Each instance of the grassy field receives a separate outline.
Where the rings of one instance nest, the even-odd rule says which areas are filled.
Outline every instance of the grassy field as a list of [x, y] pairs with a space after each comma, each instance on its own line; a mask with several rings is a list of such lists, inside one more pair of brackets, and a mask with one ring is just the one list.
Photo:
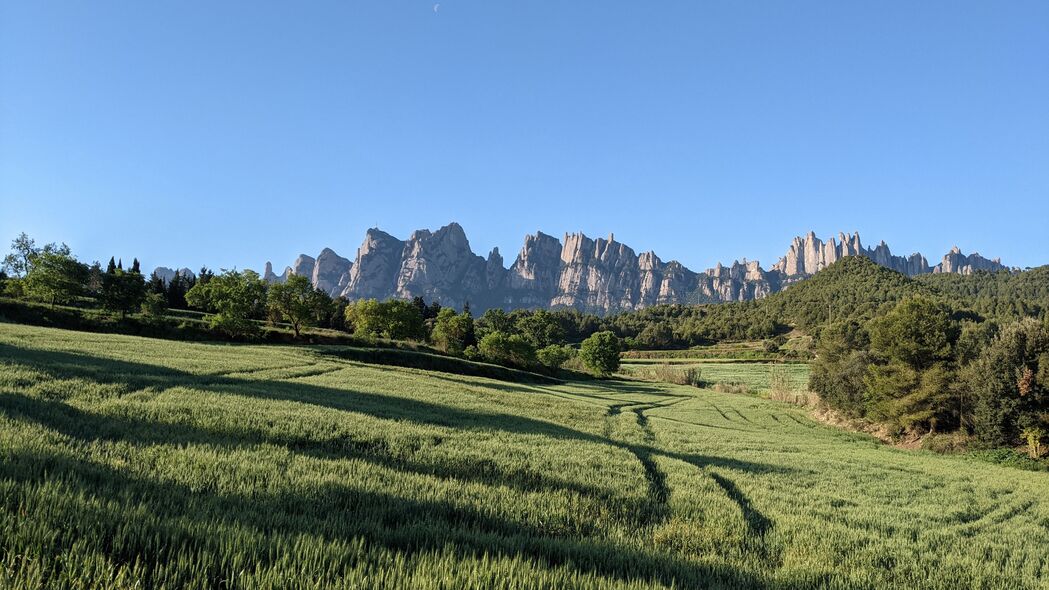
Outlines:
[[630, 588], [1049, 588], [1049, 474], [1021, 471], [964, 458], [890, 449], [868, 437], [819, 426], [797, 408], [749, 396], [637, 381], [523, 385], [490, 379], [355, 362], [315, 348], [188, 343], [0, 324], [0, 588]]
[[809, 366], [805, 363], [775, 363], [746, 360], [740, 361], [677, 358], [669, 359], [628, 359], [623, 359], [620, 372], [625, 376], [642, 378], [659, 375], [653, 369], [665, 365], [674, 370], [680, 371], [689, 368], [695, 368], [699, 370], [702, 380], [710, 386], [724, 385], [737, 386], [743, 391], [749, 393], [766, 393], [770, 389], [774, 377], [778, 372], [783, 378], [782, 385], [791, 390], [800, 392], [807, 389]]

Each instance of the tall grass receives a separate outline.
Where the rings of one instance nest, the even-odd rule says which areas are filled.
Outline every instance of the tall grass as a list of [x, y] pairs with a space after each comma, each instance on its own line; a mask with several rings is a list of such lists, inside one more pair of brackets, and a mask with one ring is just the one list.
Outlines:
[[1016, 470], [963, 457], [900, 451], [808, 420], [802, 410], [772, 401], [656, 382], [606, 381], [524, 384], [429, 370], [362, 363], [302, 347], [189, 343], [0, 324], [0, 588], [47, 588], [1039, 588], [1049, 579], [1049, 507], [1044, 500], [1049, 474]]

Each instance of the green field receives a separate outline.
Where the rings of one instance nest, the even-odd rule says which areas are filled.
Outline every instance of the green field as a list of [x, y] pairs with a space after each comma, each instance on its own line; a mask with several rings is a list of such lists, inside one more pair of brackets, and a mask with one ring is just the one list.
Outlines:
[[1049, 474], [1023, 471], [964, 458], [892, 449], [868, 437], [816, 424], [800, 409], [755, 397], [632, 380], [533, 385], [350, 361], [322, 347], [197, 344], [0, 324], [0, 588], [510, 588], [725, 587], [738, 588], [1048, 588], [1049, 579]]
[[784, 385], [793, 392], [806, 391], [810, 367], [804, 363], [775, 363], [756, 361], [735, 361], [700, 359], [674, 358], [672, 359], [623, 359], [620, 373], [626, 376], [643, 378], [653, 374], [652, 369], [661, 365], [667, 365], [674, 370], [683, 370], [691, 367], [699, 370], [703, 381], [711, 386], [722, 385], [739, 385], [749, 393], [763, 393], [769, 391], [774, 373], [779, 372], [784, 376]]

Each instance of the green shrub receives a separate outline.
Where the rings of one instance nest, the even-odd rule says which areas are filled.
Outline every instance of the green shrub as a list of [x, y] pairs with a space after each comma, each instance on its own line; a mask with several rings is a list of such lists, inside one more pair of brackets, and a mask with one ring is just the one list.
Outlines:
[[538, 362], [545, 366], [553, 369], [557, 369], [561, 367], [569, 360], [576, 356], [577, 352], [574, 348], [566, 345], [558, 345], [554, 344], [545, 347], [537, 351], [536, 355]]
[[517, 334], [508, 335], [499, 331], [488, 333], [478, 344], [478, 349], [481, 355], [485, 360], [498, 364], [524, 368], [533, 367], [536, 363], [536, 354], [530, 343], [521, 336]]
[[620, 363], [620, 356], [621, 346], [620, 341], [616, 335], [609, 331], [595, 333], [582, 342], [579, 354], [585, 366], [597, 376], [607, 376], [618, 370]]

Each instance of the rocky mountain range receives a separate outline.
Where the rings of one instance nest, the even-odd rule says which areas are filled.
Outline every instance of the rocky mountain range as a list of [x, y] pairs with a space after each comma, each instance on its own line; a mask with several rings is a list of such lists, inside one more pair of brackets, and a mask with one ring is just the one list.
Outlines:
[[884, 242], [873, 248], [863, 246], [858, 233], [822, 240], [812, 233], [794, 238], [786, 254], [767, 271], [756, 261], [737, 261], [728, 266], [720, 264], [703, 272], [692, 271], [676, 261], [663, 262], [653, 251], [639, 254], [613, 237], [592, 239], [580, 233], [566, 234], [562, 240], [540, 232], [527, 236], [514, 262], [507, 268], [497, 247], [485, 258], [473, 253], [462, 226], [454, 222], [435, 231], [417, 230], [403, 241], [378, 229], [369, 229], [352, 262], [326, 247], [315, 257], [302, 254], [278, 276], [267, 261], [263, 279], [280, 283], [292, 274], [310, 277], [312, 284], [333, 296], [342, 296], [352, 300], [420, 297], [460, 309], [467, 303], [477, 312], [490, 308], [572, 308], [600, 314], [628, 311], [664, 303], [714, 303], [758, 299], [808, 277], [845, 256], [865, 256], [886, 267], [908, 275], [944, 272], [968, 274], [978, 270], [1005, 270], [999, 259], [989, 260], [976, 253], [964, 255], [956, 246], [934, 267], [919, 252], [906, 257], [894, 255]]

